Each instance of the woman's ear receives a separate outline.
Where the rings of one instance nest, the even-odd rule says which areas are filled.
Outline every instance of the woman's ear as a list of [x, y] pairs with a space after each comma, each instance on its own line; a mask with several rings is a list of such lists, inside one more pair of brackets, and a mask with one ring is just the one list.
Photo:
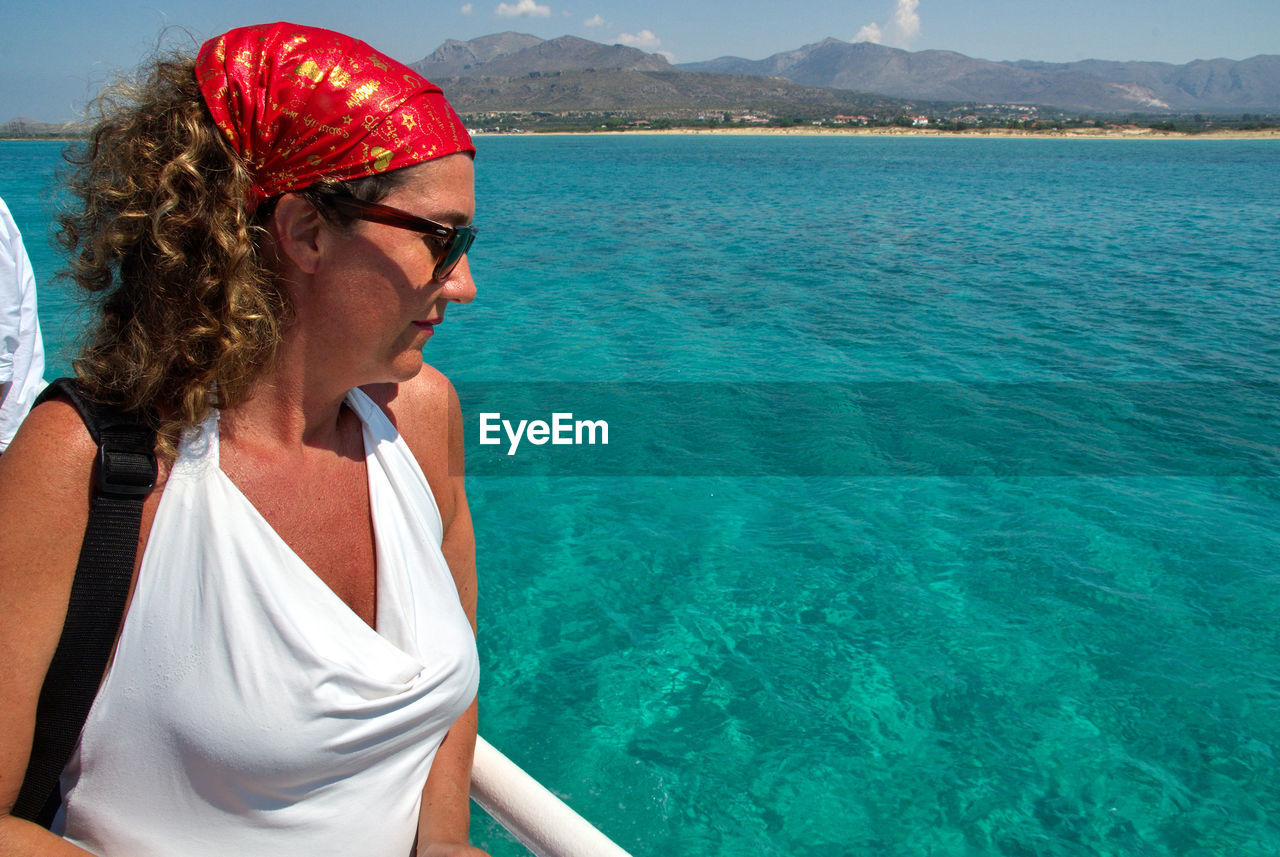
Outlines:
[[315, 274], [320, 260], [322, 238], [325, 222], [314, 206], [298, 193], [285, 193], [277, 202], [272, 218], [270, 228], [277, 252], [281, 259], [304, 273]]

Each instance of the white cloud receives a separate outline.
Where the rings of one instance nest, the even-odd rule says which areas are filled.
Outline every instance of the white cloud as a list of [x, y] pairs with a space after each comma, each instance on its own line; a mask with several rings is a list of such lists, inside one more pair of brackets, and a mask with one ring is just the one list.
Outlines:
[[917, 12], [920, 0], [895, 0], [895, 8], [887, 25], [882, 28], [879, 24], [874, 22], [864, 25], [854, 37], [853, 42], [871, 42], [907, 48], [919, 34], [921, 27], [920, 17]]
[[909, 42], [919, 34], [920, 28], [920, 20], [917, 10], [920, 0], [897, 0], [897, 6], [893, 18], [893, 26], [902, 41]]
[[605, 25], [605, 20], [601, 15], [597, 14], [583, 22], [585, 27], [601, 27]]
[[472, 12], [474, 7], [473, 3], [468, 2], [464, 4], [460, 7], [461, 14], [465, 16], [469, 16]]
[[658, 54], [666, 58], [668, 62], [673, 64], [676, 62], [676, 58], [674, 54], [670, 51], [664, 50], [655, 52]]
[[876, 23], [870, 23], [862, 27], [852, 40], [855, 42], [870, 42], [880, 44], [883, 40], [883, 33], [880, 28]]
[[615, 39], [616, 43], [651, 51], [657, 48], [661, 45], [661, 41], [657, 38], [653, 32], [647, 29], [642, 29], [636, 34], [623, 33], [618, 35]]
[[503, 2], [499, 4], [495, 10], [495, 14], [500, 18], [523, 17], [550, 17], [551, 11], [549, 6], [536, 4], [535, 0], [519, 0], [514, 5]]

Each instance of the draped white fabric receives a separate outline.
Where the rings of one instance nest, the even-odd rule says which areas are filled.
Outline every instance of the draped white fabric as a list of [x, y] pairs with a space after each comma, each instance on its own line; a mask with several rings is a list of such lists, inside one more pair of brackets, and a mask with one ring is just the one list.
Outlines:
[[440, 547], [443, 529], [433, 496], [412, 454], [380, 409], [357, 389], [347, 399], [362, 419], [377, 556], [377, 631], [369, 627], [303, 563], [218, 467], [217, 416], [185, 438], [163, 494], [115, 658], [87, 721], [78, 750], [63, 774], [64, 808], [57, 823], [69, 839], [102, 856], [348, 855], [402, 857], [410, 853], [424, 781], [441, 739], [476, 694], [479, 669], [474, 640]]

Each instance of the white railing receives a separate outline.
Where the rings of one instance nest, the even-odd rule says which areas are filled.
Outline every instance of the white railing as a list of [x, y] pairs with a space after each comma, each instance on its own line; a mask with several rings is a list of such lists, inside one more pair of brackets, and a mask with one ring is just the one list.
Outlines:
[[477, 737], [472, 773], [471, 798], [537, 857], [629, 857], [631, 856], [481, 737]]

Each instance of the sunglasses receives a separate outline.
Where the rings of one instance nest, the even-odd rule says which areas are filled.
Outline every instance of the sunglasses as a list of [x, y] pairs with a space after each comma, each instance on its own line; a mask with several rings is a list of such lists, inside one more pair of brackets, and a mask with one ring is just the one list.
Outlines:
[[340, 195], [327, 195], [322, 198], [323, 203], [339, 213], [351, 218], [418, 232], [431, 241], [439, 243], [443, 250], [433, 270], [433, 280], [443, 283], [468, 251], [476, 236], [477, 228], [473, 226], [450, 226], [438, 223], [389, 206]]

